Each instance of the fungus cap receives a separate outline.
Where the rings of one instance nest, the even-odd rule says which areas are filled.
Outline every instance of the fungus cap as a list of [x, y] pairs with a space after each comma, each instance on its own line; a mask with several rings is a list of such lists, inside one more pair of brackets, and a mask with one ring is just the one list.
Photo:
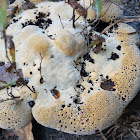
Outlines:
[[[72, 7], [67, 3], [63, 2], [65, 1], [55, 2], [48, 2], [50, 1], [48, 0], [29, 0], [38, 6], [39, 4], [40, 6], [40, 2], [44, 1], [49, 1], [47, 2], [48, 3], [44, 2], [41, 4], [43, 7], [46, 5], [47, 9], [50, 13], [54, 13], [52, 15], [57, 18], [59, 18], [58, 15], [59, 14], [61, 18], [62, 19], [66, 19], [70, 18], [71, 19], [73, 11]], [[99, 19], [101, 16], [101, 20], [105, 22], [109, 22], [114, 20], [122, 16], [123, 14], [123, 10], [119, 7], [111, 2], [107, 0], [103, 0], [102, 8], [101, 12], [99, 16]], [[96, 12], [95, 8], [92, 8], [90, 0], [81, 0], [77, 2], [80, 3], [86, 10], [87, 8], [87, 20], [91, 20], [91, 21], [95, 19], [96, 17]], [[23, 3], [23, 0], [17, 0], [12, 4], [11, 3], [10, 7], [16, 7], [18, 4], [18, 7], [21, 7]], [[83, 22], [83, 18], [81, 17], [79, 18], [80, 22], [82, 20]], [[80, 17], [78, 16], [80, 15], [76, 13], [76, 18]], [[51, 1], [53, 1], [54, 0], [49, 0]], [[120, 0], [118, 0], [119, 3]], [[59, 8], [62, 7], [64, 8]], [[57, 6], [56, 4], [57, 2]], [[66, 12], [63, 12], [64, 11]]]
[[[33, 108], [32, 112], [35, 119], [41, 124], [47, 127], [49, 127], [69, 133], [75, 134], [86, 135], [92, 134], [103, 130], [113, 124], [119, 118], [122, 113], [124, 109], [135, 96], [139, 90], [140, 76], [140, 63], [139, 61], [140, 57], [140, 53], [136, 45], [137, 35], [127, 35], [125, 36], [120, 33], [125, 31], [130, 32], [134, 30], [132, 27], [126, 24], [118, 24], [118, 29], [113, 32], [107, 34], [111, 37], [103, 36], [106, 40], [102, 46], [102, 50], [97, 54], [93, 53], [92, 49], [84, 55], [77, 59], [75, 63], [76, 68], [80, 73], [80, 77], [77, 82], [74, 86], [61, 89], [58, 85], [56, 88], [60, 93], [60, 99], [53, 99], [53, 95], [51, 98], [51, 92], [47, 90], [47, 94], [41, 93], [37, 97], [36, 104]], [[127, 41], [129, 38], [133, 38], [133, 43]], [[85, 73], [82, 73], [84, 69]], [[122, 35], [122, 38], [118, 38], [121, 36]]]
[[[29, 89], [28, 89], [25, 87], [21, 88], [18, 88], [14, 89], [13, 87], [12, 91], [10, 91], [6, 89], [0, 90], [0, 100], [4, 102], [1, 102], [0, 105], [0, 127], [4, 129], [19, 129], [24, 127], [31, 122], [32, 118], [31, 107], [29, 106], [29, 102], [32, 101], [33, 101], [37, 98], [36, 97], [35, 93], [30, 93]], [[6, 92], [11, 92], [12, 95], [20, 98], [11, 99], [12, 97]], [[3, 101], [6, 100], [8, 101]]]

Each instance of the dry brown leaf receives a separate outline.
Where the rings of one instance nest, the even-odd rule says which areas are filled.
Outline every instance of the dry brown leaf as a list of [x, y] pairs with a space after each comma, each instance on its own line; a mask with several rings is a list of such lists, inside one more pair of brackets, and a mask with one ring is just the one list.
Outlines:
[[10, 12], [10, 13], [7, 17], [7, 18], [12, 19], [17, 11], [18, 10], [18, 6], [14, 7], [13, 7], [11, 11]]
[[12, 58], [12, 61], [15, 62], [15, 46], [13, 40], [12, 41], [13, 36], [9, 35], [6, 35], [7, 40], [6, 38], [7, 43], [6, 41], [7, 45], [7, 47], [8, 47], [10, 51], [9, 51]]
[[107, 80], [108, 79], [104, 80], [105, 81], [101, 82], [100, 87], [105, 90], [112, 91], [113, 90], [113, 86], [115, 86], [113, 81], [111, 79]]
[[12, 73], [8, 72], [8, 70], [11, 66], [11, 64], [9, 63], [5, 64], [7, 65], [0, 66], [0, 81], [6, 83], [8, 83], [12, 81], [13, 80], [18, 80], [19, 78], [19, 76], [17, 76]]
[[77, 14], [79, 14], [79, 15], [84, 17], [85, 19], [87, 16], [87, 9], [86, 9], [79, 4], [76, 0], [68, 0], [68, 5], [69, 3], [71, 7], [75, 10], [76, 10]]
[[15, 138], [22, 140], [34, 140], [34, 138], [32, 132], [32, 123], [29, 123], [27, 126], [21, 129], [17, 130], [3, 130], [6, 140], [8, 140], [8, 138], [12, 138], [10, 139]]
[[31, 2], [28, 0], [26, 0], [26, 2], [22, 4], [22, 9], [25, 10], [31, 9], [35, 8], [35, 4]]
[[101, 48], [102, 44], [102, 42], [105, 42], [105, 38], [96, 34], [90, 37], [92, 40], [91, 44], [87, 47], [93, 47], [95, 44], [96, 46], [93, 50], [95, 54], [98, 54]]

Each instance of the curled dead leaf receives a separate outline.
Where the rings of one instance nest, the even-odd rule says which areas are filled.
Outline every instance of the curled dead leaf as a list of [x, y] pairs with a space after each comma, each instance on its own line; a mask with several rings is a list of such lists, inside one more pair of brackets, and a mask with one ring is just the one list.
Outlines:
[[86, 9], [79, 4], [76, 0], [68, 0], [68, 4], [75, 10], [76, 10], [77, 14], [79, 14], [79, 15], [84, 17], [85, 19], [87, 16], [87, 9]]
[[13, 36], [9, 35], [6, 35], [6, 39], [7, 47], [11, 50], [9, 51], [12, 58], [12, 61], [15, 62], [15, 46], [13, 40], [12, 41]]
[[95, 54], [99, 53], [100, 50], [102, 45], [102, 42], [105, 42], [105, 38], [96, 34], [91, 37], [92, 41], [90, 45], [87, 47], [93, 47], [95, 44], [96, 46], [93, 50]]
[[31, 2], [28, 0], [26, 0], [26, 2], [22, 4], [22, 9], [25, 10], [31, 9], [35, 8], [35, 4]]
[[100, 87], [105, 90], [112, 91], [114, 86], [116, 85], [114, 83], [111, 79], [107, 80], [108, 79], [104, 80], [105, 81], [101, 82]]
[[51, 91], [52, 95], [56, 98], [54, 99], [58, 99], [60, 96], [60, 92], [58, 90], [54, 89], [52, 89]]
[[19, 76], [16, 76], [15, 74], [8, 72], [7, 68], [8, 70], [11, 66], [11, 65], [9, 62], [8, 64], [1, 66], [0, 67], [0, 81], [4, 83], [8, 83], [14, 80], [18, 80]]

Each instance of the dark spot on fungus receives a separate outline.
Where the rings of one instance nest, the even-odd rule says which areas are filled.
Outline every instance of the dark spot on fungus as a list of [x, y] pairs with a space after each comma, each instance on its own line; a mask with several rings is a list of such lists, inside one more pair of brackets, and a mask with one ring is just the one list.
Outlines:
[[90, 89], [91, 90], [93, 90], [92, 86]]
[[118, 49], [120, 51], [121, 50], [121, 46], [119, 45], [115, 48]]
[[68, 107], [69, 107], [73, 104], [69, 104]]
[[122, 97], [122, 100], [125, 101], [125, 99], [126, 98]]
[[40, 79], [40, 84], [43, 84], [44, 82], [44, 80], [42, 76]]
[[112, 58], [108, 58], [114, 60], [115, 60], [119, 58], [119, 54], [118, 56], [117, 54], [112, 52], [111, 57]]
[[77, 106], [79, 112], [81, 109], [78, 105], [78, 108]]
[[85, 70], [83, 64], [80, 72], [80, 74], [81, 76], [86, 77], [88, 76], [88, 74]]
[[30, 75], [32, 75], [32, 72], [30, 72]]
[[90, 120], [88, 119], [85, 121], [88, 122]]
[[92, 81], [93, 80], [90, 80], [87, 82], [93, 84]]
[[47, 29], [48, 28], [51, 23], [52, 25], [52, 20], [50, 19], [46, 19], [48, 20], [43, 19], [43, 17], [39, 15], [37, 16], [36, 17], [36, 21], [34, 21], [30, 20], [25, 22], [26, 23], [20, 23], [22, 24], [22, 28], [23, 28], [29, 25], [33, 25], [37, 26], [42, 29]]
[[[116, 23], [114, 26], [115, 31], [116, 30], [118, 29], [118, 25]], [[115, 19], [115, 16], [114, 17]]]
[[80, 85], [76, 85], [77, 88], [80, 88], [82, 86]]
[[80, 102], [80, 98], [74, 98], [73, 101], [75, 104], [83, 104], [83, 102]]
[[[94, 27], [94, 30], [98, 32], [102, 32], [108, 25], [109, 27], [109, 23], [105, 22], [100, 20], [100, 21], [95, 22], [93, 26], [92, 24], [92, 27]], [[94, 25], [98, 25], [99, 26], [96, 26]]]
[[0, 66], [4, 66], [5, 64], [5, 62], [0, 62]]
[[28, 101], [29, 106], [32, 108], [35, 104], [35, 102], [34, 101], [30, 101], [29, 103]]
[[18, 19], [13, 19], [14, 24], [15, 23], [18, 22]]
[[94, 132], [98, 133], [100, 131], [98, 129]]
[[54, 58], [54, 55], [51, 55], [51, 58]]
[[66, 107], [64, 106], [66, 105], [62, 105], [62, 108]]
[[88, 54], [90, 53], [86, 53], [83, 57], [84, 61], [86, 60], [92, 63], [94, 63], [94, 59], [92, 59], [90, 55]]

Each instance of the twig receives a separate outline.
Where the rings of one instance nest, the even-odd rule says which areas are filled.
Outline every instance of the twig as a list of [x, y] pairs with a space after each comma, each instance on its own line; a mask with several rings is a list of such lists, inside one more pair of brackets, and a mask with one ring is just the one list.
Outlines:
[[4, 40], [5, 46], [5, 50], [6, 56], [9, 62], [12, 64], [9, 58], [7, 48], [7, 39], [5, 29], [3, 29], [3, 32], [2, 30]]
[[133, 130], [130, 128], [128, 130], [136, 140], [139, 140], [138, 136], [134, 134]]
[[140, 16], [123, 16], [118, 18], [121, 20], [124, 19], [135, 19], [136, 17], [136, 19], [140, 18]]
[[[132, 11], [130, 11], [123, 6], [120, 5], [112, 0], [108, 0], [111, 2], [116, 5], [122, 9], [126, 10], [127, 12], [132, 13]], [[134, 13], [133, 12], [133, 14], [134, 14]]]
[[140, 19], [122, 19], [124, 20], [120, 20], [106, 27], [100, 34], [101, 36], [103, 34], [116, 24], [120, 23], [124, 23], [131, 22], [139, 21]]
[[[80, 15], [77, 19], [76, 18], [74, 22], [75, 22], [82, 16]], [[88, 10], [92, 4], [89, 4], [91, 5], [87, 8], [85, 9]]]
[[31, 92], [35, 93], [35, 91], [33, 91], [27, 84], [25, 85]]
[[12, 89], [11, 87], [11, 92], [9, 94], [8, 92], [8, 88], [7, 91], [7, 95], [11, 97], [11, 98], [4, 99], [0, 100], [0, 103], [11, 100], [14, 100], [21, 97], [19, 96], [15, 96], [12, 94]]
[[59, 20], [60, 18], [60, 23], [61, 23], [63, 30], [64, 28], [64, 27], [62, 23], [60, 15], [58, 13]]
[[42, 73], [41, 69], [42, 71], [42, 66], [41, 66], [43, 58], [41, 54], [40, 52], [41, 61], [40, 64], [40, 76], [42, 77], [41, 71]]
[[43, 84], [44, 82], [42, 74], [42, 66], [41, 66], [43, 58], [41, 55], [41, 52], [40, 55], [41, 59], [40, 66], [40, 75], [41, 79], [40, 77], [40, 83]]
[[75, 28], [75, 9], [73, 9], [73, 14], [72, 18], [73, 24], [73, 28]]
[[[85, 29], [88, 28], [89, 26], [94, 25], [95, 22], [97, 22], [97, 24], [93, 28], [91, 28], [90, 32], [92, 32], [97, 26], [98, 25], [102, 17], [103, 18], [103, 17], [107, 12], [112, 3], [110, 4], [104, 13], [104, 15], [99, 18], [96, 18], [91, 24], [88, 25], [88, 26], [84, 27], [84, 29], [81, 31], [81, 33], [84, 32]], [[81, 16], [79, 16], [75, 21]], [[88, 8], [90, 8], [88, 7]], [[91, 6], [91, 5], [90, 6]], [[98, 21], [98, 22], [97, 21]]]
[[11, 100], [15, 100], [15, 98], [20, 98], [20, 96], [16, 96], [18, 97], [4, 99], [0, 100], [0, 103]]
[[106, 136], [101, 132], [99, 132], [103, 139], [103, 140], [107, 140]]
[[[9, 56], [8, 55], [7, 47], [8, 49], [7, 44], [7, 40], [5, 28], [2, 30], [5, 46], [5, 50], [6, 56], [11, 65], [12, 65], [12, 61], [11, 63]], [[16, 81], [14, 80], [12, 81], [7, 84], [3, 86], [0, 86], [0, 90], [10, 86], [14, 84], [17, 80]], [[19, 75], [18, 76], [23, 79], [22, 84], [24, 85], [25, 82], [25, 85], [28, 89], [34, 93], [35, 93], [27, 84], [25, 80]], [[18, 74], [18, 73], [15, 67], [13, 67], [15, 70], [17, 74]]]

